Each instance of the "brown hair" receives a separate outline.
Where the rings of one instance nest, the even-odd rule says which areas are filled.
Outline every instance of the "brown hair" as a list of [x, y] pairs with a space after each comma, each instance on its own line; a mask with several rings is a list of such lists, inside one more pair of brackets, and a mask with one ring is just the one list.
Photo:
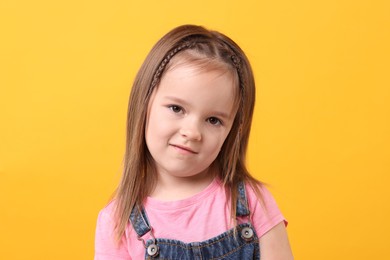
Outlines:
[[123, 235], [133, 206], [141, 205], [153, 188], [155, 183], [155, 170], [153, 160], [147, 148], [145, 140], [145, 127], [148, 105], [151, 94], [158, 85], [172, 58], [179, 53], [189, 54], [195, 58], [206, 60], [212, 60], [224, 65], [227, 70], [231, 71], [237, 79], [238, 97], [237, 112], [231, 129], [214, 163], [218, 168], [220, 177], [224, 184], [231, 201], [231, 217], [235, 220], [237, 192], [235, 188], [238, 182], [245, 180], [253, 187], [258, 197], [261, 198], [258, 186], [259, 182], [250, 175], [245, 164], [245, 160], [255, 100], [255, 84], [252, 69], [246, 56], [239, 46], [232, 40], [219, 32], [208, 30], [201, 26], [189, 25], [183, 25], [172, 30], [160, 39], [150, 51], [136, 76], [131, 92], [128, 106], [127, 121], [127, 138], [122, 177], [115, 194], [115, 232], [118, 242]]

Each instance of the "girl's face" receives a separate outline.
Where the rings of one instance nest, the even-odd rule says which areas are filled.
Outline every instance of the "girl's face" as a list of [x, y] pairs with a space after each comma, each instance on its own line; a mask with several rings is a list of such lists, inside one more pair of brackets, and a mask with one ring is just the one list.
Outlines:
[[149, 102], [145, 133], [146, 143], [149, 151], [155, 162], [156, 169], [159, 176], [182, 177], [192, 177], [206, 171], [211, 164], [216, 158], [232, 126], [236, 112], [234, 101], [236, 92], [233, 78], [230, 73], [224, 73], [219, 70], [201, 70], [195, 66], [181, 64], [166, 72], [159, 85], [154, 91]]

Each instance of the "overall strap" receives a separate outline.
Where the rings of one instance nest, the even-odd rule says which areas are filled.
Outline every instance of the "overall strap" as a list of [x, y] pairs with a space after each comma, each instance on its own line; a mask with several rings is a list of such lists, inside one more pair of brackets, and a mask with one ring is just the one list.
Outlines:
[[249, 207], [248, 205], [244, 181], [242, 181], [238, 183], [237, 189], [237, 196], [236, 215], [237, 217], [241, 217], [250, 215]]
[[136, 232], [139, 238], [140, 237], [141, 237], [150, 231], [151, 231], [151, 228], [148, 220], [144, 208], [139, 206], [134, 206], [130, 215], [130, 219], [132, 226]]

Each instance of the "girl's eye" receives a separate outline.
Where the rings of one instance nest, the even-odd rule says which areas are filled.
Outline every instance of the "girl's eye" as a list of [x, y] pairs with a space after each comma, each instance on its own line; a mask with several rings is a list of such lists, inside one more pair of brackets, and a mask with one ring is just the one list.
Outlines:
[[183, 108], [182, 110], [182, 107], [175, 105], [171, 105], [170, 104], [169, 109], [175, 113], [179, 113], [182, 112]]
[[222, 124], [221, 120], [217, 119], [219, 118], [213, 117], [211, 117], [207, 119], [208, 122], [213, 125], [220, 125]]

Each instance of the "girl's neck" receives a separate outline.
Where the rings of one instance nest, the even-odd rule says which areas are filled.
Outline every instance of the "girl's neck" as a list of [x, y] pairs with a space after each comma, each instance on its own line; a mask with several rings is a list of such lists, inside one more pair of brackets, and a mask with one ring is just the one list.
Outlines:
[[206, 188], [212, 182], [216, 175], [214, 171], [210, 168], [205, 170], [205, 171], [194, 176], [186, 177], [179, 177], [173, 176], [168, 174], [158, 173], [158, 177], [157, 182], [155, 188], [150, 195], [152, 198], [163, 201], [172, 201], [181, 200], [192, 196], [200, 192]]

